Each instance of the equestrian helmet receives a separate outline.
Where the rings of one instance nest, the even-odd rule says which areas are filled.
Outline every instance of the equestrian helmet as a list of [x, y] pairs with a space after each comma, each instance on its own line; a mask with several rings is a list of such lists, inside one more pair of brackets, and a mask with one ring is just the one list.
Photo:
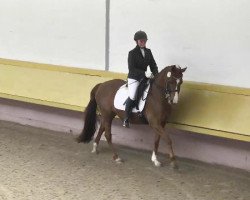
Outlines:
[[147, 39], [147, 34], [145, 32], [140, 30], [141, 31], [137, 31], [134, 36], [134, 40], [136, 41], [142, 39], [148, 40]]

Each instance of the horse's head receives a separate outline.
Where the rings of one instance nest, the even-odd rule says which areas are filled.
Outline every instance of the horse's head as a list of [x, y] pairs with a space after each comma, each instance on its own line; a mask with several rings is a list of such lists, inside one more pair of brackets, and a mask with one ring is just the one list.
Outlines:
[[160, 74], [161, 74], [161, 80], [162, 78], [161, 84], [163, 84], [162, 87], [164, 87], [165, 95], [166, 98], [169, 104], [174, 104], [178, 103], [180, 89], [181, 83], [182, 85], [183, 79], [182, 81], [183, 73], [187, 68], [188, 67], [182, 68], [177, 65], [171, 65], [162, 70]]

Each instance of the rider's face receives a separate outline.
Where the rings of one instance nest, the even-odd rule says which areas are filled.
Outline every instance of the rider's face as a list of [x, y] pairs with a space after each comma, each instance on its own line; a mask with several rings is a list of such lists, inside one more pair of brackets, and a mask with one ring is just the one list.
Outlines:
[[137, 40], [137, 42], [138, 46], [142, 48], [146, 46], [146, 44], [147, 40], [145, 39], [141, 39]]

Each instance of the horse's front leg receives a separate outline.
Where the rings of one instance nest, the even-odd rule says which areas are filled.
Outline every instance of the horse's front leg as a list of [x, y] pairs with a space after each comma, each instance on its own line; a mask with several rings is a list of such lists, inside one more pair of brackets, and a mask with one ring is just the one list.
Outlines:
[[161, 164], [158, 160], [157, 157], [159, 145], [160, 140], [160, 136], [159, 134], [155, 134], [154, 149], [152, 153], [151, 160], [154, 164], [154, 165], [158, 167], [162, 165]]
[[173, 168], [177, 169], [178, 167], [176, 163], [176, 159], [174, 153], [172, 145], [172, 141], [168, 134], [165, 132], [164, 128], [160, 125], [151, 125], [156, 132], [167, 144], [168, 151], [170, 159], [170, 164], [171, 164]]

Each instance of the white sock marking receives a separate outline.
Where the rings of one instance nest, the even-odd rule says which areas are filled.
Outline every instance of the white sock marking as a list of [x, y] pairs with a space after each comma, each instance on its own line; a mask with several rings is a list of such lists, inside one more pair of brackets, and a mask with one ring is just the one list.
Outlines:
[[157, 156], [154, 151], [153, 151], [151, 159], [154, 164], [154, 165], [158, 167], [161, 166], [161, 163], [158, 161]]
[[94, 142], [93, 145], [92, 153], [97, 153], [97, 148], [98, 146], [96, 142]]

